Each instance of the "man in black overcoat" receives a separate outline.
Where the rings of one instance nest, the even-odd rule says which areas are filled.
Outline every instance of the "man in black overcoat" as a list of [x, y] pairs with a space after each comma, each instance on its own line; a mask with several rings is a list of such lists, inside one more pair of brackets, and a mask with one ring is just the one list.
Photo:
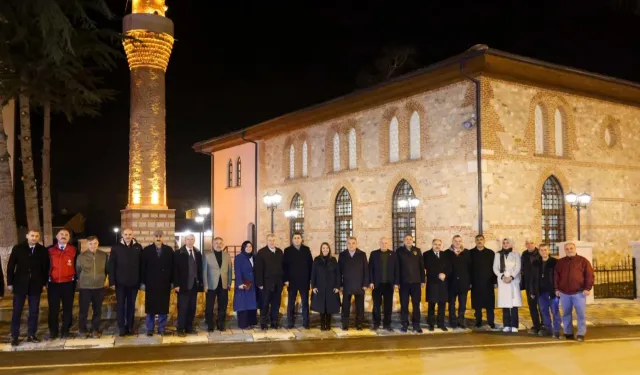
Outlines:
[[[465, 319], [465, 315], [467, 299], [471, 284], [471, 279], [472, 265], [470, 251], [464, 248], [461, 236], [457, 235], [453, 237], [451, 247], [444, 253], [449, 257], [452, 268], [452, 272], [448, 279], [449, 280], [448, 287], [449, 321], [452, 328], [460, 327], [461, 328], [466, 328]], [[458, 303], [457, 316], [456, 313], [456, 301]]]
[[302, 309], [303, 327], [309, 330], [309, 295], [311, 275], [313, 260], [310, 249], [308, 246], [302, 244], [302, 234], [295, 232], [292, 237], [292, 245], [288, 247], [284, 250], [283, 263], [284, 283], [287, 287], [288, 295], [287, 316], [289, 329], [294, 328], [295, 316], [295, 302], [298, 293], [300, 294]]
[[365, 291], [369, 284], [369, 272], [366, 254], [357, 247], [357, 240], [354, 236], [347, 239], [347, 250], [340, 253], [338, 262], [342, 280], [341, 289], [343, 293], [342, 308], [342, 329], [348, 331], [351, 306], [351, 300], [354, 296], [356, 313], [355, 324], [357, 330], [361, 330], [364, 317], [364, 303]]
[[381, 322], [381, 306], [384, 299], [384, 311], [383, 328], [388, 331], [392, 331], [391, 326], [391, 318], [394, 289], [398, 289], [400, 279], [399, 264], [397, 254], [389, 249], [389, 238], [383, 237], [380, 241], [380, 248], [372, 252], [369, 259], [369, 275], [373, 298], [373, 329], [377, 331]]
[[472, 307], [475, 311], [475, 327], [479, 329], [482, 325], [482, 309], [486, 310], [487, 321], [489, 326], [493, 329], [495, 328], [494, 318], [495, 298], [495, 289], [497, 286], [497, 277], [493, 271], [493, 267], [495, 252], [485, 247], [485, 239], [483, 235], [477, 235], [475, 238], [476, 247], [470, 250], [471, 259], [473, 265], [471, 279], [471, 283], [472, 287], [471, 291]]
[[284, 278], [284, 274], [283, 265], [284, 255], [282, 250], [276, 246], [276, 238], [274, 234], [267, 235], [267, 246], [260, 249], [255, 257], [255, 264], [254, 268], [255, 274], [255, 282], [262, 296], [262, 304], [260, 307], [260, 320], [262, 330], [266, 330], [270, 318], [270, 326], [273, 330], [278, 328], [279, 312], [282, 294]]
[[402, 333], [408, 331], [409, 298], [411, 298], [412, 304], [412, 327], [415, 332], [422, 333], [420, 325], [420, 306], [422, 289], [425, 285], [424, 259], [420, 248], [413, 246], [414, 240], [411, 235], [406, 235], [403, 240], [403, 245], [396, 250], [399, 262], [400, 278], [401, 329]]
[[163, 335], [165, 331], [166, 324], [169, 311], [170, 299], [174, 273], [174, 251], [170, 246], [163, 244], [163, 231], [154, 231], [154, 243], [144, 248], [141, 259], [141, 290], [145, 290], [145, 304], [147, 336], [151, 337], [154, 332], [156, 314], [158, 318], [158, 334]]
[[436, 303], [438, 307], [437, 326], [443, 331], [448, 331], [444, 324], [445, 314], [445, 308], [448, 298], [448, 278], [451, 273], [451, 263], [449, 258], [442, 250], [442, 242], [439, 238], [432, 241], [432, 249], [424, 253], [424, 262], [426, 273], [427, 282], [426, 299], [428, 303], [428, 315], [427, 319], [430, 331], [434, 331], [434, 316]]

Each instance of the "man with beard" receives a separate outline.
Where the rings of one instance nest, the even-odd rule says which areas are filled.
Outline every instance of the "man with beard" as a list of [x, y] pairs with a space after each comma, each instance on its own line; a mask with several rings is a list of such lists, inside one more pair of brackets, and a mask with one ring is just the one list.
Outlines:
[[342, 330], [348, 330], [351, 306], [351, 300], [353, 296], [355, 300], [356, 317], [355, 322], [356, 330], [362, 330], [361, 325], [364, 319], [364, 303], [365, 291], [369, 284], [369, 272], [366, 254], [357, 247], [357, 239], [352, 236], [347, 239], [347, 250], [340, 253], [338, 263], [342, 279], [341, 290], [343, 291], [342, 310]]
[[[67, 338], [72, 324], [72, 314], [75, 288], [74, 283], [76, 276], [76, 264], [77, 249], [68, 243], [70, 236], [70, 232], [66, 229], [60, 229], [56, 236], [57, 240], [57, 244], [48, 249], [50, 264], [48, 296], [49, 312], [49, 321], [50, 339], [52, 340], [58, 337], [58, 333], [61, 333], [61, 338]], [[63, 320], [61, 328], [58, 325], [58, 319], [61, 302]]]
[[141, 259], [141, 284], [140, 289], [145, 291], [146, 333], [148, 337], [152, 336], [154, 332], [156, 314], [158, 318], [158, 334], [163, 335], [165, 331], [170, 302], [170, 295], [173, 281], [174, 265], [174, 251], [170, 246], [163, 244], [163, 231], [159, 230], [154, 232], [154, 243], [144, 248]]
[[409, 304], [409, 297], [411, 300], [413, 309], [412, 314], [412, 327], [415, 332], [422, 333], [420, 325], [420, 306], [422, 289], [425, 285], [425, 272], [424, 259], [422, 254], [420, 248], [413, 246], [414, 238], [408, 234], [403, 239], [403, 246], [399, 247], [396, 251], [399, 263], [400, 281], [401, 325], [401, 332], [407, 332], [408, 328]]
[[303, 327], [309, 330], [309, 294], [311, 275], [313, 260], [309, 247], [302, 244], [302, 234], [295, 232], [292, 237], [292, 245], [288, 247], [284, 250], [283, 265], [284, 279], [284, 283], [287, 287], [288, 295], [288, 299], [287, 314], [288, 324], [287, 328], [293, 329], [295, 320], [295, 303], [297, 295], [299, 292], [301, 300]]
[[135, 310], [135, 303], [140, 285], [140, 260], [142, 251], [142, 247], [133, 237], [133, 231], [129, 228], [125, 228], [122, 233], [122, 237], [119, 243], [112, 247], [109, 258], [109, 281], [110, 287], [116, 291], [117, 322], [119, 330], [119, 336], [122, 337], [133, 334], [133, 329]]
[[430, 331], [434, 331], [434, 318], [436, 303], [438, 308], [437, 325], [442, 331], [448, 331], [444, 324], [445, 314], [445, 309], [448, 298], [448, 278], [451, 273], [451, 264], [450, 260], [442, 250], [442, 242], [439, 238], [432, 241], [432, 249], [424, 253], [424, 265], [426, 272], [427, 283], [426, 300], [428, 303], [428, 315], [427, 319]]
[[275, 235], [271, 233], [267, 235], [267, 246], [260, 249], [255, 257], [255, 283], [262, 294], [262, 305], [260, 309], [261, 330], [267, 331], [267, 324], [269, 321], [271, 329], [277, 329], [278, 325], [279, 311], [283, 286], [284, 271], [283, 270], [283, 259], [284, 255], [282, 250], [276, 246], [276, 239]]
[[[538, 249], [535, 244], [531, 239], [527, 238], [525, 241], [526, 250], [522, 252], [521, 260], [522, 268], [521, 275], [520, 290], [525, 290], [530, 281], [533, 276], [535, 266], [533, 265], [540, 263], [540, 257]], [[541, 327], [542, 318], [539, 309], [537, 297], [533, 298], [527, 292], [527, 298], [529, 310], [532, 320], [533, 326], [529, 331], [530, 334], [537, 334]]]
[[471, 260], [473, 265], [471, 277], [471, 288], [472, 307], [475, 311], [475, 327], [479, 329], [482, 325], [482, 309], [486, 310], [487, 321], [490, 328], [494, 329], [495, 325], [494, 321], [495, 317], [494, 313], [495, 303], [495, 290], [497, 283], [497, 278], [493, 271], [493, 267], [495, 252], [485, 247], [485, 239], [483, 235], [477, 235], [475, 238], [476, 247], [470, 250]]
[[[465, 317], [467, 298], [471, 283], [471, 279], [472, 265], [470, 253], [463, 245], [461, 236], [457, 235], [453, 237], [451, 248], [444, 252], [449, 257], [452, 268], [452, 272], [448, 279], [449, 281], [448, 290], [449, 296], [448, 300], [449, 308], [449, 321], [452, 328], [466, 328]], [[456, 314], [456, 300], [458, 303], [457, 317]]]

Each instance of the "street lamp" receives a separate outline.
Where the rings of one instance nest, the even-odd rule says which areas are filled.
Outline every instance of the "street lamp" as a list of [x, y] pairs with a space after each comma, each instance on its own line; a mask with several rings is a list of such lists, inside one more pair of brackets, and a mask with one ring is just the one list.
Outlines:
[[411, 209], [411, 208], [415, 209], [420, 203], [420, 200], [414, 196], [408, 196], [401, 198], [398, 202], [398, 206], [401, 208], [407, 208]]
[[285, 217], [289, 220], [290, 234], [290, 236], [292, 236], [294, 232], [294, 229], [292, 225], [292, 221], [298, 217], [298, 211], [296, 210], [288, 210], [284, 212]]
[[113, 230], [115, 234], [115, 238], [117, 244], [118, 241], [118, 236], [119, 228], [115, 227], [114, 226]]
[[565, 197], [566, 201], [570, 204], [571, 208], [575, 208], [577, 211], [577, 237], [579, 242], [581, 238], [580, 219], [580, 213], [582, 209], [586, 209], [588, 205], [589, 205], [591, 201], [591, 197], [589, 194], [585, 193], [578, 195], [570, 191]]
[[273, 194], [266, 193], [263, 198], [263, 201], [268, 209], [271, 211], [271, 233], [275, 232], [274, 231], [274, 212], [277, 207], [281, 201], [282, 197], [282, 195], [276, 190], [277, 191]]
[[199, 216], [195, 217], [197, 223], [201, 223], [201, 229], [202, 227], [201, 236], [201, 250], [204, 251], [204, 238], [205, 240], [204, 231], [206, 215], [207, 217], [211, 212], [211, 208], [206, 206], [202, 206], [197, 209], [197, 211]]
[[204, 251], [204, 243], [203, 238], [204, 240], [204, 233], [203, 235], [204, 229], [204, 224], [205, 218], [202, 216], [196, 216], [195, 219], [196, 223], [200, 223], [201, 225], [201, 231], [199, 234], [200, 246], [202, 251]]

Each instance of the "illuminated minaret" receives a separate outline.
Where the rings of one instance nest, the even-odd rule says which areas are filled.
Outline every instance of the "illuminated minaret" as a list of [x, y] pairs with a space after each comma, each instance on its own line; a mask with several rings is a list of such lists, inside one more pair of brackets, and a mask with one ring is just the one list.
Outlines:
[[132, 14], [127, 15], [123, 21], [123, 31], [126, 36], [123, 42], [131, 73], [130, 134], [128, 204], [126, 209], [121, 211], [122, 228], [132, 227], [135, 236], [141, 244], [145, 245], [153, 241], [153, 231], [160, 229], [165, 232], [165, 243], [172, 245], [175, 228], [175, 211], [168, 209], [166, 199], [166, 168], [165, 75], [174, 42], [174, 29], [173, 22], [164, 16], [167, 9], [164, 0], [132, 0]]

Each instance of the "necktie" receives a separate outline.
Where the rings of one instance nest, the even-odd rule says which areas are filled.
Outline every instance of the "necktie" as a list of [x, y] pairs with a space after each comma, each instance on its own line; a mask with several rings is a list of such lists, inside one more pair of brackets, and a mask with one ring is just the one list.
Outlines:
[[66, 247], [62, 246], [60, 248], [61, 251], [64, 251], [64, 248]]
[[34, 251], [34, 247], [29, 248], [31, 249], [31, 255], [33, 255]]
[[436, 255], [439, 260], [439, 252], [436, 252]]
[[193, 254], [191, 249], [189, 249], [189, 255], [192, 259], [193, 258]]

